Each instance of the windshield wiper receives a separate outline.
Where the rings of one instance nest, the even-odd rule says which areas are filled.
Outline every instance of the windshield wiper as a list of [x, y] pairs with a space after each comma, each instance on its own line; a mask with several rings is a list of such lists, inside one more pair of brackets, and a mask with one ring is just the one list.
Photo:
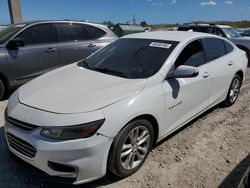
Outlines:
[[85, 58], [84, 60], [80, 61], [77, 65], [81, 67], [83, 67], [89, 69], [90, 69], [90, 67]]
[[87, 61], [86, 60], [86, 59], [78, 63], [78, 67], [79, 66], [92, 70], [104, 73], [111, 74], [116, 76], [125, 77], [123, 78], [128, 78], [128, 76], [123, 72], [109, 69], [105, 68], [91, 67], [89, 65]]
[[123, 72], [109, 69], [105, 68], [103, 68], [93, 67], [89, 69], [94, 70], [95, 70], [99, 72], [110, 74], [117, 76], [124, 77], [124, 78], [128, 78], [128, 76]]

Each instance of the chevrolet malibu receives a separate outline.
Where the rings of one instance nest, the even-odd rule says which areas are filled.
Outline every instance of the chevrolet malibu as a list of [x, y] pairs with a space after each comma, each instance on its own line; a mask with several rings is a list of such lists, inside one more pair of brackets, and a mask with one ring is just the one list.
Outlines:
[[10, 97], [5, 115], [6, 120], [5, 132], [9, 150], [23, 160], [52, 176], [66, 178], [75, 184], [89, 182], [104, 176], [108, 170], [120, 177], [126, 177], [134, 173], [142, 166], [154, 144], [161, 140], [210, 108], [220, 103], [228, 107], [234, 104], [238, 97], [241, 85], [244, 80], [247, 63], [246, 53], [235, 46], [232, 42], [218, 36], [203, 33], [187, 32], [149, 32], [125, 36], [103, 48], [87, 58], [76, 63], [50, 72], [35, 79], [20, 88]]

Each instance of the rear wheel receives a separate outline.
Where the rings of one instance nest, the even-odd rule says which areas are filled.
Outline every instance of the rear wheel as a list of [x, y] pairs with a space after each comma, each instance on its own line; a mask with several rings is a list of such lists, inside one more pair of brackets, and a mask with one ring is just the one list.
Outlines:
[[224, 101], [224, 105], [227, 107], [232, 106], [236, 101], [239, 95], [240, 90], [242, 82], [242, 78], [237, 74], [236, 74], [233, 79], [230, 86], [227, 96], [226, 100]]
[[132, 174], [138, 170], [143, 164], [152, 148], [154, 138], [154, 134], [152, 125], [149, 121], [145, 120], [135, 120], [122, 129], [115, 138], [109, 155], [108, 168], [111, 172], [120, 177], [126, 177]]
[[4, 88], [5, 90], [4, 85], [1, 79], [0, 81], [0, 100], [2, 100], [4, 93]]

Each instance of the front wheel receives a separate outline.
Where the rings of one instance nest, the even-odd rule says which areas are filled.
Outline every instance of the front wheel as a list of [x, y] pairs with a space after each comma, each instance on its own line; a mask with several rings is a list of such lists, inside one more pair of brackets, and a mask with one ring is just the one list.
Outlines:
[[113, 173], [119, 177], [126, 177], [132, 174], [138, 170], [143, 164], [152, 148], [154, 137], [154, 133], [152, 125], [149, 121], [141, 119], [143, 120], [136, 120], [130, 123], [121, 130], [115, 138], [110, 151], [108, 165], [108, 169]]
[[250, 52], [246, 52], [246, 54], [248, 61], [248, 67], [250, 67]]
[[239, 95], [240, 90], [242, 82], [242, 78], [237, 74], [236, 74], [233, 79], [230, 86], [227, 96], [226, 100], [222, 103], [227, 107], [232, 106], [236, 101]]

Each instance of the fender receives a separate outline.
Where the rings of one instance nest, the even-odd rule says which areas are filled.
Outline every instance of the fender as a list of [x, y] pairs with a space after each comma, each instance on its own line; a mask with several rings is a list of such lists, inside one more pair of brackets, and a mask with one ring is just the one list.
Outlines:
[[250, 50], [245, 46], [238, 44], [240, 45], [236, 45], [237, 47], [246, 52], [248, 60], [248, 65], [250, 62]]

